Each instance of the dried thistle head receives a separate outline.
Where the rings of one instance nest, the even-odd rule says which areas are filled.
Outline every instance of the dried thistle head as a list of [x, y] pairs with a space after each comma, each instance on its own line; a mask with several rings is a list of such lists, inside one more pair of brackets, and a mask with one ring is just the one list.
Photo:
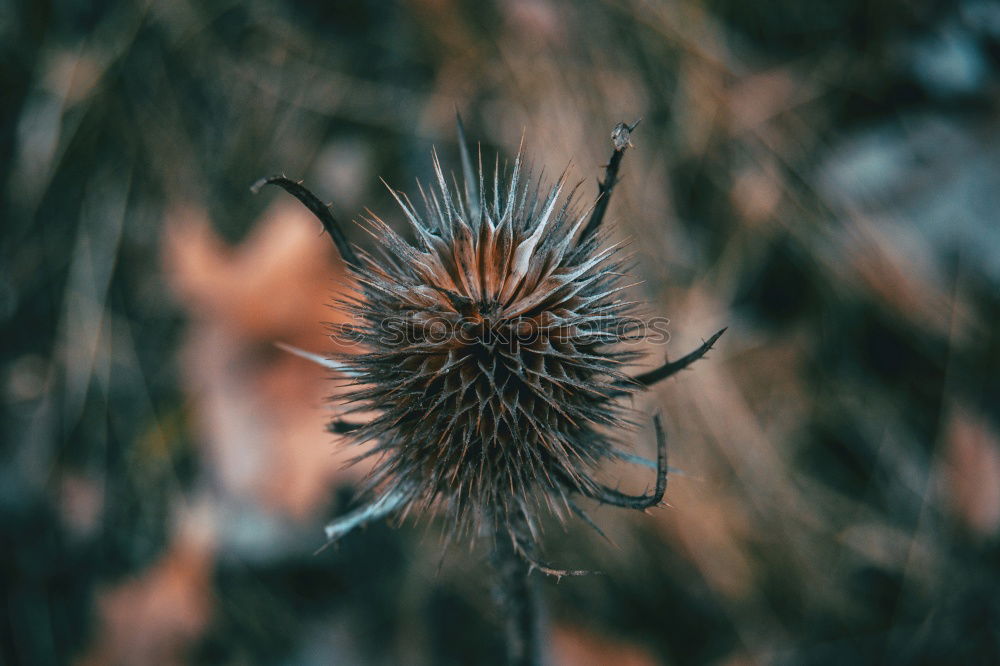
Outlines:
[[416, 238], [411, 244], [372, 213], [363, 219], [379, 246], [377, 254], [356, 254], [326, 208], [299, 184], [280, 178], [266, 179], [294, 194], [321, 218], [357, 279], [356, 294], [339, 302], [356, 323], [336, 331], [359, 342], [364, 351], [339, 354], [332, 363], [354, 378], [344, 397], [358, 410], [379, 414], [368, 423], [354, 426], [338, 421], [331, 426], [359, 443], [375, 442], [361, 457], [378, 456], [367, 487], [371, 502], [327, 527], [330, 540], [375, 516], [440, 506], [459, 531], [482, 524], [498, 534], [508, 533], [523, 556], [530, 557], [530, 539], [542, 509], [562, 515], [576, 493], [621, 506], [644, 508], [660, 502], [666, 482], [665, 442], [658, 422], [657, 488], [651, 495], [631, 496], [606, 487], [593, 478], [599, 465], [617, 455], [606, 433], [629, 427], [619, 399], [688, 365], [706, 352], [721, 332], [686, 358], [632, 379], [622, 369], [637, 353], [623, 344], [629, 339], [632, 304], [623, 299], [623, 261], [617, 246], [608, 246], [598, 230], [633, 126], [617, 125], [613, 138], [615, 149], [596, 205], [582, 211], [563, 176], [551, 187], [531, 178], [519, 155], [509, 171], [496, 166], [488, 180], [481, 165], [473, 169], [458, 121], [465, 183], [448, 182], [435, 154], [436, 187], [420, 191], [420, 210], [403, 194], [393, 191]]
[[553, 511], [568, 506], [569, 494], [595, 489], [592, 472], [609, 454], [609, 445], [595, 427], [625, 427], [614, 397], [622, 393], [622, 366], [635, 352], [621, 347], [629, 305], [621, 296], [621, 262], [614, 247], [600, 249], [596, 238], [575, 242], [588, 215], [577, 210], [561, 179], [549, 188], [525, 178], [519, 156], [509, 174], [494, 173], [490, 197], [468, 183], [461, 193], [449, 186], [435, 157], [438, 190], [423, 194], [423, 211], [419, 212], [405, 196], [397, 196], [418, 242], [411, 246], [376, 216], [366, 219], [383, 252], [363, 258], [357, 271], [359, 298], [342, 304], [358, 324], [352, 331], [367, 351], [338, 358], [355, 376], [357, 386], [344, 397], [380, 415], [349, 435], [357, 441], [378, 441], [368, 455], [381, 454], [370, 479], [373, 491], [400, 495], [406, 508], [440, 503], [460, 527], [487, 519], [497, 525], [515, 524], [522, 513], [530, 523], [541, 505]]

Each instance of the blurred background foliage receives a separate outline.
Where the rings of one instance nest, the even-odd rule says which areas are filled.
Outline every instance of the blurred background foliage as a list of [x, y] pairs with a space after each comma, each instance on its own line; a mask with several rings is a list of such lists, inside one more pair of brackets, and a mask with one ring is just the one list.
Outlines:
[[[326, 306], [344, 287], [344, 273], [316, 222], [282, 193], [249, 194], [251, 182], [274, 171], [305, 179], [346, 220], [368, 206], [395, 224], [402, 222], [379, 179], [410, 192], [429, 173], [432, 145], [454, 164], [454, 108], [487, 158], [513, 155], [522, 139], [537, 165], [556, 175], [568, 163], [594, 192], [615, 122], [643, 117], [610, 211], [617, 237], [630, 240], [649, 313], [671, 317], [672, 343], [649, 349], [648, 365], [684, 353], [723, 324], [730, 327], [715, 353], [635, 403], [641, 411], [663, 410], [678, 475], [667, 492], [672, 507], [647, 516], [594, 509], [613, 546], [582, 524], [553, 525], [543, 540], [548, 561], [606, 573], [545, 584], [553, 664], [919, 664], [1000, 662], [1000, 120], [1000, 3], [984, 0], [791, 1], [419, 0], [340, 2], [95, 2], [6, 0], [0, 7], [0, 392], [0, 644], [8, 664], [494, 664], [503, 652], [482, 549], [442, 548], [434, 519], [372, 527], [317, 555], [324, 521], [348, 508], [362, 469], [341, 469], [350, 454], [322, 429], [337, 407], [324, 371], [274, 348], [276, 340], [323, 352], [333, 348], [320, 323], [338, 316]], [[643, 469], [606, 470], [636, 490], [649, 481]], [[636, 452], [652, 448], [649, 432], [637, 432]]]

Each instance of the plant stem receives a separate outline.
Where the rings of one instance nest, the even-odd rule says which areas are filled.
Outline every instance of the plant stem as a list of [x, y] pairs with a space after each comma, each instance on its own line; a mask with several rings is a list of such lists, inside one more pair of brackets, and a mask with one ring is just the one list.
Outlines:
[[496, 530], [492, 560], [497, 575], [496, 586], [497, 596], [505, 617], [507, 656], [509, 666], [542, 666], [541, 630], [539, 614], [539, 595], [535, 579], [529, 576], [529, 565], [516, 551], [509, 531], [503, 527]]

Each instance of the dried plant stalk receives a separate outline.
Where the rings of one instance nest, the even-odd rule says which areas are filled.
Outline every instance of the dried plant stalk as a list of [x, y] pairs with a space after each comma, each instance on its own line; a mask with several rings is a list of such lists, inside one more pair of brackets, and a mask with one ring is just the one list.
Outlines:
[[539, 663], [536, 593], [527, 577], [533, 567], [556, 576], [583, 573], [550, 568], [535, 554], [540, 512], [587, 515], [572, 501], [577, 494], [622, 507], [644, 510], [661, 503], [667, 480], [666, 440], [658, 416], [655, 421], [658, 448], [655, 490], [648, 495], [630, 496], [597, 481], [593, 474], [606, 459], [621, 457], [607, 434], [632, 427], [619, 399], [669, 376], [703, 356], [723, 332], [680, 360], [632, 379], [622, 369], [638, 355], [630, 341], [633, 304], [623, 298], [625, 266], [617, 245], [609, 245], [601, 226], [635, 124], [618, 124], [612, 134], [614, 150], [596, 202], [580, 211], [574, 186], [568, 193], [564, 175], [551, 186], [531, 177], [520, 152], [509, 171], [496, 164], [488, 179], [479, 157], [475, 169], [458, 119], [464, 183], [448, 179], [434, 154], [435, 186], [421, 191], [421, 209], [404, 194], [391, 190], [417, 238], [411, 245], [373, 213], [362, 219], [379, 246], [374, 254], [354, 250], [327, 207], [299, 183], [280, 176], [262, 180], [294, 194], [320, 218], [356, 280], [356, 292], [337, 303], [354, 321], [334, 331], [360, 343], [364, 351], [340, 354], [325, 363], [349, 374], [352, 384], [342, 397], [357, 411], [378, 413], [367, 423], [334, 422], [330, 428], [359, 444], [375, 442], [361, 457], [378, 458], [363, 490], [370, 501], [326, 528], [331, 541], [361, 524], [389, 514], [437, 509], [446, 515], [450, 537], [468, 533], [493, 534], [493, 560], [501, 582], [500, 597], [508, 612], [510, 661], [519, 664]]

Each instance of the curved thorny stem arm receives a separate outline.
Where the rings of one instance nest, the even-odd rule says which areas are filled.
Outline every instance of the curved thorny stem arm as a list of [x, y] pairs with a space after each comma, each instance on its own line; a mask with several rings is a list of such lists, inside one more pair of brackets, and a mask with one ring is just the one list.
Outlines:
[[704, 356], [714, 345], [720, 337], [724, 334], [728, 327], [717, 332], [694, 351], [675, 361], [668, 362], [656, 369], [637, 376], [632, 380], [644, 387], [648, 387], [665, 379], [686, 368]]
[[623, 123], [616, 125], [611, 134], [614, 150], [606, 168], [604, 180], [598, 183], [599, 196], [590, 217], [577, 242], [578, 246], [583, 244], [601, 225], [609, 204], [612, 192], [618, 181], [618, 173], [625, 151], [632, 146], [630, 139], [631, 134], [641, 121], [641, 118], [630, 125]]
[[360, 268], [361, 264], [358, 257], [339, 224], [326, 205], [299, 181], [294, 181], [284, 176], [271, 176], [260, 179], [251, 186], [251, 191], [256, 193], [266, 185], [277, 185], [295, 197], [303, 204], [318, 218], [336, 246], [340, 255], [345, 262], [355, 268]]
[[653, 420], [657, 441], [657, 467], [655, 489], [651, 494], [630, 495], [599, 483], [596, 489], [586, 489], [585, 494], [589, 497], [603, 503], [625, 508], [644, 510], [659, 505], [662, 501], [667, 485], [668, 470], [666, 437], [659, 414], [655, 415]]
[[[699, 347], [676, 361], [668, 362], [655, 369], [619, 383], [622, 387], [638, 385], [643, 390], [667, 378], [688, 367], [706, 355], [729, 327], [725, 327], [713, 335]], [[624, 389], [611, 393], [609, 397], [620, 397], [630, 393]]]

